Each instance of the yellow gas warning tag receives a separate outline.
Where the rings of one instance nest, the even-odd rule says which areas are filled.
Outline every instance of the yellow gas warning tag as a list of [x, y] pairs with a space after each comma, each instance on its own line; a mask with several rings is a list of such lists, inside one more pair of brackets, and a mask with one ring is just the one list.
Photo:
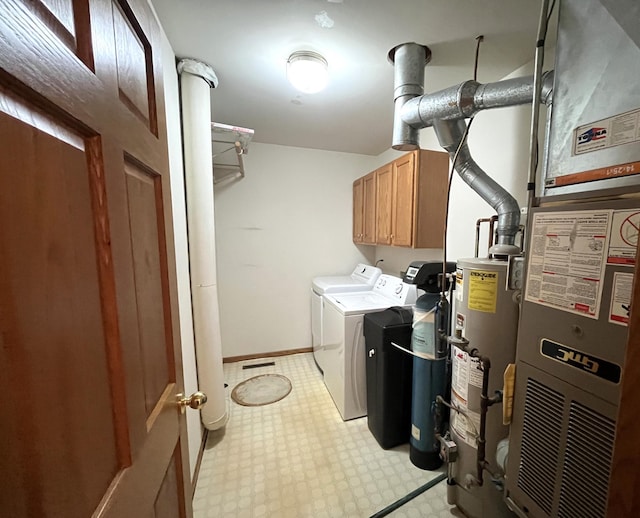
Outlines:
[[496, 308], [498, 281], [498, 272], [493, 271], [473, 270], [469, 270], [469, 284], [468, 307], [471, 309], [489, 313], [496, 313]]

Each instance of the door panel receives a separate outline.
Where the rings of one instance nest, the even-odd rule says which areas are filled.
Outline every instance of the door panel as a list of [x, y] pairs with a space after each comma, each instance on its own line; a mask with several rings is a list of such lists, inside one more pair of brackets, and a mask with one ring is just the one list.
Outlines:
[[47, 8], [48, 10], [73, 38], [75, 35], [75, 18], [74, 13], [73, 0], [41, 0], [34, 3], [40, 4]]
[[2, 245], [0, 255], [0, 318], [2, 333], [1, 364], [6, 377], [5, 397], [12, 406], [10, 429], [2, 425], [1, 459], [12, 459], [15, 472], [8, 481], [12, 488], [3, 487], [0, 508], [10, 516], [21, 516], [20, 506], [31, 515], [86, 516], [96, 507], [117, 471], [119, 465], [103, 312], [102, 308], [98, 251], [94, 229], [95, 211], [91, 201], [92, 183], [96, 181], [86, 152], [85, 139], [22, 101], [4, 94], [0, 116], [0, 141], [13, 152], [0, 154], [0, 233]]
[[178, 460], [174, 454], [168, 467], [159, 492], [156, 498], [154, 505], [155, 518], [175, 518], [179, 516], [179, 509], [181, 508], [178, 482], [179, 476], [177, 466]]
[[376, 174], [374, 172], [364, 177], [363, 181], [364, 187], [364, 200], [363, 221], [362, 225], [363, 231], [363, 243], [375, 244], [376, 234], [376, 230], [375, 226], [376, 222]]
[[415, 190], [414, 186], [415, 180], [415, 155], [411, 153], [394, 162], [393, 187], [393, 201], [394, 199], [392, 222], [392, 244], [399, 246], [411, 246], [413, 233], [414, 195]]
[[363, 232], [363, 222], [364, 192], [364, 185], [362, 179], [358, 179], [353, 184], [353, 229], [352, 233], [353, 241], [358, 243], [362, 242]]
[[124, 167], [126, 179], [129, 220], [131, 232], [131, 247], [133, 255], [134, 280], [139, 324], [139, 343], [142, 360], [145, 405], [147, 416], [149, 416], [169, 383], [174, 381], [174, 375], [169, 376], [169, 372], [174, 370], [171, 345], [171, 337], [165, 328], [165, 311], [163, 293], [163, 277], [162, 251], [159, 245], [164, 242], [162, 226], [158, 229], [162, 213], [161, 177], [147, 171], [126, 160]]
[[391, 244], [392, 222], [392, 179], [393, 175], [392, 164], [388, 164], [376, 172], [376, 239], [376, 244]]
[[186, 458], [185, 419], [176, 407], [176, 394], [182, 391], [173, 252], [166, 244], [173, 242], [160, 58], [154, 19], [145, 0], [0, 0], [0, 269], [0, 380], [5, 391], [0, 403], [0, 464], [11, 467], [0, 472], [0, 514], [14, 518], [152, 516], [171, 508], [171, 516], [191, 516], [190, 487]]
[[90, 30], [88, 0], [34, 0], [26, 3], [25, 7], [29, 8], [49, 30], [53, 32], [58, 40], [63, 43], [93, 71], [93, 53]]
[[146, 124], [153, 134], [157, 134], [157, 123], [153, 74], [153, 67], [150, 44], [126, 3], [113, 0], [113, 13], [118, 85], [120, 99], [128, 108]]

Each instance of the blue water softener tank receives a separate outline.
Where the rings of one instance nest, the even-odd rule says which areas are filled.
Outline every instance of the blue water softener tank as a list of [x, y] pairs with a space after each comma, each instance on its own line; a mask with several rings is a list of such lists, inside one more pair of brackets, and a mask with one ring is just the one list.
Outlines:
[[[439, 330], [448, 333], [450, 325], [450, 311], [448, 301], [441, 296], [440, 280], [443, 272], [442, 262], [415, 261], [409, 267], [403, 281], [416, 285], [427, 293], [418, 298], [414, 310], [411, 349], [415, 354], [413, 360], [412, 403], [411, 414], [410, 460], [413, 464], [421, 469], [432, 470], [439, 468], [442, 462], [439, 456], [439, 446], [436, 438], [434, 409], [436, 396], [446, 394], [446, 363], [447, 357], [446, 342], [440, 338]], [[455, 263], [449, 261], [446, 266], [447, 274], [455, 271]]]

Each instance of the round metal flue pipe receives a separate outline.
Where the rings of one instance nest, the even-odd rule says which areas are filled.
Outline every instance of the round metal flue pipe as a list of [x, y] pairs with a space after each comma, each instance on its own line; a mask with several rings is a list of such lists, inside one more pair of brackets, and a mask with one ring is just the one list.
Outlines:
[[402, 121], [401, 111], [404, 104], [412, 98], [424, 95], [424, 68], [431, 58], [431, 52], [428, 47], [412, 42], [401, 44], [391, 49], [388, 54], [389, 59], [394, 65], [394, 122], [392, 142], [392, 148], [399, 150], [413, 150], [419, 148], [419, 130]]

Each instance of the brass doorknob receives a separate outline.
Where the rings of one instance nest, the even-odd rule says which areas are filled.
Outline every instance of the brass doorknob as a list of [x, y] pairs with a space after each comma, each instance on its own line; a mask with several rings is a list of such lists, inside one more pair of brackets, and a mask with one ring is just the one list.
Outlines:
[[186, 397], [181, 393], [177, 394], [177, 399], [178, 405], [183, 413], [187, 406], [194, 409], [201, 409], [205, 405], [207, 401], [207, 397], [203, 392], [197, 391], [190, 396]]

